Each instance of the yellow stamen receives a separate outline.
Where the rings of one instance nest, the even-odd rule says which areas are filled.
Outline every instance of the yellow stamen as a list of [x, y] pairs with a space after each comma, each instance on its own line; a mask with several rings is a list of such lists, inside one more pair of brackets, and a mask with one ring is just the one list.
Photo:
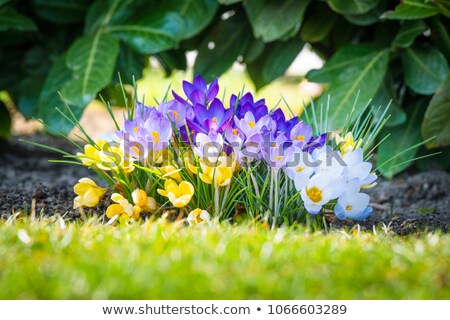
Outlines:
[[298, 140], [303, 141], [305, 140], [305, 137], [303, 135], [300, 135], [296, 136], [294, 140]]
[[347, 210], [352, 210], [352, 206], [348, 205], [347, 205], [345, 209], [345, 210], [349, 211]]
[[302, 167], [298, 167], [296, 170], [296, 172], [300, 172], [304, 170]]
[[151, 134], [155, 143], [158, 144], [159, 144], [159, 132], [155, 131], [152, 131]]
[[249, 127], [253, 129], [255, 125], [255, 122], [251, 121], [248, 122]]
[[277, 156], [276, 159], [278, 161], [280, 161], [284, 158], [281, 156]]
[[212, 120], [213, 122], [217, 122], [217, 118], [215, 117], [213, 117]]
[[316, 187], [313, 187], [308, 189], [307, 190], [306, 192], [308, 196], [313, 202], [320, 202], [322, 199], [322, 191]]

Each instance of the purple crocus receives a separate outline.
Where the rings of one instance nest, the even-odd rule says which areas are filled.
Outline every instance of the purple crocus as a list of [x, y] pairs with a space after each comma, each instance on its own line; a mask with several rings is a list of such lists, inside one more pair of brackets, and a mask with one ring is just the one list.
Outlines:
[[[193, 84], [187, 81], [183, 81], [183, 90], [186, 95], [192, 106], [199, 104], [206, 106], [217, 96], [219, 90], [218, 79], [214, 79], [208, 87], [205, 81], [201, 76], [197, 75], [194, 79]], [[182, 103], [186, 103], [188, 102], [173, 91], [174, 98]]]
[[235, 94], [231, 95], [230, 102], [230, 108], [236, 110], [235, 114], [238, 119], [243, 118], [248, 111], [252, 112], [254, 116], [256, 121], [257, 121], [264, 116], [268, 115], [268, 108], [266, 107], [264, 98], [255, 102], [251, 93], [246, 93], [239, 100]]
[[290, 141], [291, 139], [293, 145], [300, 148], [304, 148], [302, 147], [309, 142], [312, 137], [312, 127], [308, 125], [305, 122], [301, 121], [293, 127], [290, 132]]
[[230, 123], [233, 112], [233, 109], [225, 109], [222, 103], [218, 98], [214, 98], [210, 105], [209, 109], [204, 106], [200, 104], [196, 104], [194, 108], [195, 115], [193, 120], [187, 120], [187, 124], [189, 129], [194, 131], [194, 133], [200, 132], [213, 134], [222, 133], [225, 129]]
[[178, 101], [174, 99], [167, 102], [160, 104], [158, 108], [161, 114], [165, 115], [175, 126], [177, 128], [184, 126], [187, 113], [186, 106]]

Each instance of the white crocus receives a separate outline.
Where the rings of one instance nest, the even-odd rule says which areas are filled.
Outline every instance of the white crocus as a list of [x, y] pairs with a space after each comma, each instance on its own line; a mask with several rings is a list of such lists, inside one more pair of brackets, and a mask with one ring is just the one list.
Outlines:
[[214, 163], [222, 153], [224, 145], [223, 135], [219, 134], [214, 134], [216, 135], [211, 134], [207, 135], [203, 133], [198, 133], [196, 137], [196, 146], [194, 146], [194, 153], [205, 160], [207, 160]]
[[372, 212], [372, 208], [368, 207], [370, 199], [369, 195], [362, 193], [351, 193], [347, 192], [340, 196], [334, 209], [336, 216], [340, 219], [344, 220], [348, 218], [354, 220], [361, 220], [367, 218]]
[[327, 204], [331, 200], [337, 198], [341, 195], [344, 190], [345, 185], [345, 181], [343, 178], [335, 177], [322, 173], [320, 173], [313, 176], [308, 182], [306, 186], [302, 188], [301, 193], [301, 197], [304, 203], [306, 210], [311, 214], [315, 214], [319, 213], [323, 205]]
[[345, 167], [345, 163], [342, 158], [339, 152], [333, 150], [330, 146], [326, 146], [314, 150], [313, 155], [315, 170], [316, 174], [322, 173], [334, 177], [340, 177], [344, 171]]
[[291, 147], [286, 151], [288, 160], [286, 162], [286, 167], [285, 171], [287, 176], [294, 181], [295, 188], [299, 191], [306, 186], [311, 176], [314, 172], [312, 156], [308, 152], [303, 152], [301, 148], [297, 147]]
[[344, 155], [343, 159], [346, 163], [346, 167], [343, 173], [344, 177], [348, 180], [351, 180], [356, 178], [359, 179], [361, 188], [370, 188], [376, 185], [375, 180], [377, 179], [377, 175], [371, 172], [372, 168], [372, 164], [369, 162], [363, 162], [363, 152], [361, 148], [355, 150]]

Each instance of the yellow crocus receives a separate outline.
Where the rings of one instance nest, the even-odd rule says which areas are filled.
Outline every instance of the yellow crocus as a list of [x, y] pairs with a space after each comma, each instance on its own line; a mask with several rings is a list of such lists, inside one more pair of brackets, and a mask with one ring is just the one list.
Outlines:
[[200, 179], [204, 182], [208, 184], [213, 184], [217, 187], [221, 187], [230, 184], [232, 176], [233, 170], [231, 167], [218, 167], [202, 166], [202, 171], [199, 175]]
[[135, 205], [140, 207], [144, 212], [149, 212], [156, 211], [157, 209], [157, 204], [154, 198], [150, 197], [148, 197], [145, 191], [140, 189], [137, 189], [132, 192], [132, 195], [133, 201]]
[[157, 192], [161, 195], [168, 198], [169, 200], [175, 207], [180, 208], [185, 207], [190, 201], [194, 193], [194, 188], [192, 184], [186, 181], [183, 181], [178, 184], [173, 179], [167, 179], [164, 185], [164, 189], [158, 189]]
[[99, 202], [101, 198], [107, 191], [107, 189], [99, 187], [92, 179], [86, 178], [82, 178], [74, 187], [74, 191], [77, 196], [74, 200], [74, 209], [85, 207], [92, 207], [96, 206]]
[[120, 167], [125, 173], [130, 173], [135, 169], [134, 164], [131, 158], [127, 156], [125, 156], [121, 147], [112, 146], [105, 144], [99, 152], [99, 157], [102, 162], [96, 165], [103, 170], [113, 170], [118, 171]]
[[119, 193], [113, 193], [110, 198], [116, 203], [109, 206], [106, 212], [107, 217], [111, 219], [118, 215], [119, 215], [119, 218], [125, 221], [129, 221], [130, 218], [137, 220], [140, 218], [140, 213], [142, 212], [142, 208], [139, 206], [130, 204], [128, 200]]
[[77, 155], [84, 165], [89, 167], [96, 166], [102, 161], [99, 154], [100, 152], [103, 148], [106, 143], [107, 142], [103, 140], [99, 140], [94, 144], [96, 145], [86, 144], [84, 147], [84, 153], [77, 153]]
[[199, 208], [197, 208], [189, 213], [187, 220], [190, 226], [191, 225], [205, 223], [209, 221], [210, 221], [210, 216], [208, 212]]
[[167, 165], [160, 168], [160, 169], [164, 176], [165, 177], [173, 179], [177, 181], [177, 182], [181, 182], [182, 180], [182, 178], [179, 172], [179, 169], [172, 165]]
[[356, 142], [354, 140], [353, 134], [350, 132], [348, 132], [343, 139], [339, 134], [338, 134], [335, 139], [337, 144], [341, 144], [340, 149], [341, 153], [344, 155], [354, 150], [356, 146]]

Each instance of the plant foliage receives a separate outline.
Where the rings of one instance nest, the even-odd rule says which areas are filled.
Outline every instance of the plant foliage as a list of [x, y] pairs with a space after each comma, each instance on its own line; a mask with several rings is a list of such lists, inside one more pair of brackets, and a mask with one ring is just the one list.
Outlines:
[[[449, 26], [450, 2], [446, 0], [405, 0], [400, 2], [384, 0], [349, 1], [333, 0], [322, 1], [266, 0], [172, 0], [168, 1], [120, 0], [8, 0], [0, 1], [0, 61], [1, 65], [0, 90], [6, 90], [24, 116], [40, 118], [53, 127], [67, 133], [72, 128], [70, 123], [61, 121], [54, 109], [62, 104], [58, 91], [74, 111], [76, 117], [80, 117], [84, 108], [100, 92], [107, 96], [117, 84], [119, 71], [125, 84], [131, 84], [133, 75], [140, 78], [149, 56], [156, 56], [169, 75], [174, 69], [186, 69], [186, 51], [198, 50], [199, 54], [194, 67], [195, 73], [200, 74], [208, 81], [224, 72], [236, 61], [244, 62], [257, 90], [283, 74], [306, 43], [327, 62], [321, 70], [313, 70], [307, 74], [308, 80], [329, 85], [329, 89], [317, 102], [322, 105], [331, 95], [330, 128], [334, 129], [350, 111], [357, 95], [358, 99], [355, 109], [362, 109], [371, 97], [377, 105], [391, 103], [392, 120], [386, 125], [400, 129], [408, 124], [414, 103], [420, 99], [426, 106], [426, 120], [419, 119], [424, 140], [438, 134], [437, 141], [428, 143], [428, 147], [444, 147], [450, 145], [450, 126], [445, 113], [445, 89], [449, 84], [445, 80], [449, 72], [450, 48]], [[385, 143], [395, 145], [396, 141], [389, 139]]]

